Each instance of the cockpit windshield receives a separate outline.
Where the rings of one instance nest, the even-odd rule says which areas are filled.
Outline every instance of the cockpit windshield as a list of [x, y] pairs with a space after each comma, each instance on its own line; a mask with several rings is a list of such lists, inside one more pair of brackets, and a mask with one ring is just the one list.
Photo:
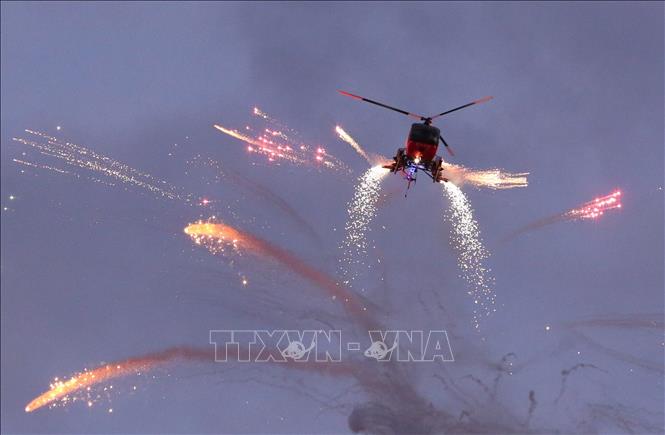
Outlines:
[[432, 144], [437, 145], [439, 141], [440, 131], [437, 127], [432, 126], [418, 123], [412, 125], [409, 136], [409, 139], [416, 142]]

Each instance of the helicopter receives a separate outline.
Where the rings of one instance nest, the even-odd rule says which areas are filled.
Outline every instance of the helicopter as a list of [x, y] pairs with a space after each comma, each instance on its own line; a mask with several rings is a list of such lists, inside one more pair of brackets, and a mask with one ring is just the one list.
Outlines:
[[439, 141], [443, 144], [450, 155], [454, 157], [454, 153], [442, 136], [440, 129], [432, 125], [433, 120], [456, 111], [492, 100], [491, 95], [429, 117], [422, 116], [344, 91], [337, 90], [343, 95], [401, 113], [422, 122], [412, 123], [406, 142], [406, 148], [399, 148], [393, 158], [393, 163], [382, 166], [393, 173], [402, 172], [408, 182], [407, 191], [410, 187], [411, 183], [416, 181], [416, 174], [420, 170], [427, 174], [435, 182], [448, 181], [443, 172], [443, 160], [437, 153]]

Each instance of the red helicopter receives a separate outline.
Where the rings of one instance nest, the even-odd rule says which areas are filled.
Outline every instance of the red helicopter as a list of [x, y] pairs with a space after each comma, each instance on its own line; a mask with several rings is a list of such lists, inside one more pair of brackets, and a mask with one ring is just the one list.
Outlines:
[[432, 120], [462, 109], [491, 100], [492, 96], [485, 97], [430, 117], [426, 117], [403, 110], [369, 99], [343, 91], [337, 90], [343, 95], [377, 105], [403, 114], [424, 122], [412, 124], [406, 143], [406, 148], [399, 148], [393, 158], [394, 163], [383, 166], [395, 174], [400, 170], [408, 181], [407, 191], [412, 181], [416, 182], [416, 174], [418, 170], [423, 170], [434, 182], [449, 181], [444, 177], [442, 167], [443, 159], [436, 154], [440, 140], [450, 155], [454, 156], [453, 152], [441, 135], [440, 129], [432, 125]]

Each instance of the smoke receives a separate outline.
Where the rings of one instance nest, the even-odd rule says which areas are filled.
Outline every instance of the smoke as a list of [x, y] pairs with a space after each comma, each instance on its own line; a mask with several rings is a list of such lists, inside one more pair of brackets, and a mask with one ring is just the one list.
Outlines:
[[294, 223], [299, 230], [301, 230], [317, 244], [321, 245], [322, 241], [314, 227], [303, 217], [280, 195], [268, 187], [260, 183], [255, 182], [237, 171], [232, 170], [227, 166], [223, 166], [221, 162], [211, 158], [202, 159], [198, 155], [189, 163], [195, 163], [202, 166], [214, 169], [216, 173], [215, 176], [217, 181], [227, 180], [244, 190], [253, 194], [260, 199], [262, 204], [270, 204], [282, 213]]
[[350, 290], [340, 284], [333, 278], [309, 265], [293, 254], [269, 242], [251, 234], [218, 222], [197, 222], [187, 226], [183, 231], [197, 243], [208, 247], [213, 253], [217, 253], [224, 244], [229, 244], [236, 250], [244, 248], [253, 253], [270, 258], [285, 266], [289, 270], [305, 279], [326, 292], [331, 301], [341, 304], [346, 311], [366, 326], [375, 325], [375, 321], [369, 315], [367, 304], [361, 296], [353, 294]]

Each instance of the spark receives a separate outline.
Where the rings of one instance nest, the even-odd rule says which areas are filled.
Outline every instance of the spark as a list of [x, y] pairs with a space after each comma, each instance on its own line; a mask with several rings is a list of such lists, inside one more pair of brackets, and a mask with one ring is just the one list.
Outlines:
[[503, 238], [503, 242], [509, 241], [527, 232], [542, 228], [557, 223], [584, 220], [596, 221], [608, 211], [622, 209], [622, 202], [621, 204], [622, 193], [619, 189], [609, 194], [596, 198], [563, 212], [537, 220], [511, 233]]
[[[78, 373], [66, 380], [55, 379], [48, 390], [31, 401], [25, 408], [25, 412], [32, 412], [44, 406], [50, 405], [58, 401], [65, 405], [76, 400], [72, 395], [83, 390], [89, 392], [92, 387], [110, 380], [131, 375], [137, 375], [152, 370], [161, 365], [177, 359], [204, 359], [211, 358], [210, 351], [187, 348], [172, 348], [164, 351], [146, 355], [138, 358], [133, 358], [118, 362], [103, 365], [94, 369]], [[92, 407], [92, 401], [88, 399], [87, 405]]]
[[63, 128], [59, 125], [57, 127], [56, 125], [56, 130], [59, 131]]
[[338, 135], [340, 139], [347, 143], [362, 157], [370, 164], [372, 164], [369, 156], [356, 140], [347, 133], [341, 126], [337, 125], [335, 128], [335, 131]]
[[459, 277], [466, 281], [468, 288], [467, 293], [473, 298], [473, 316], [475, 329], [479, 329], [482, 316], [487, 316], [496, 311], [496, 295], [494, 289], [494, 278], [491, 274], [491, 270], [484, 265], [485, 261], [489, 258], [489, 254], [482, 241], [478, 224], [473, 215], [473, 210], [468, 200], [460, 188], [451, 183], [444, 183], [444, 192], [450, 203], [446, 216], [450, 221], [452, 226], [451, 237], [451, 242], [457, 253], [457, 263], [461, 272]]
[[38, 164], [22, 160], [14, 158], [15, 159], [11, 159], [16, 163], [26, 166], [36, 168], [36, 169], [40, 169], [52, 171], [63, 174], [71, 174], [71, 172], [47, 165], [42, 164]]
[[[43, 155], [60, 161], [74, 168], [78, 168], [111, 180], [131, 186], [137, 187], [158, 197], [172, 199], [186, 199], [178, 191], [176, 187], [149, 174], [144, 173], [125, 164], [80, 145], [69, 142], [65, 142], [59, 139], [38, 131], [24, 130], [28, 134], [38, 137], [34, 140], [22, 138], [13, 138], [13, 140], [33, 148]], [[69, 171], [23, 160], [13, 159], [16, 163], [41, 169], [51, 170], [61, 173], [70, 173]], [[90, 180], [98, 182], [106, 182], [100, 179], [90, 176]], [[74, 172], [78, 178], [81, 174]]]
[[588, 219], [596, 219], [605, 214], [605, 211], [622, 208], [621, 199], [621, 191], [617, 190], [607, 195], [600, 197], [598, 197], [564, 213], [564, 217], [569, 220]]
[[509, 189], [528, 186], [528, 172], [520, 173], [512, 173], [496, 168], [492, 169], [480, 170], [465, 167], [461, 165], [457, 165], [445, 162], [443, 166], [444, 172], [444, 177], [459, 186], [467, 184], [471, 185], [477, 188], [486, 188], [498, 190], [501, 189]]
[[366, 171], [359, 179], [352, 199], [347, 208], [347, 221], [345, 225], [345, 237], [341, 247], [343, 252], [339, 268], [342, 279], [344, 284], [351, 287], [353, 283], [367, 267], [366, 263], [369, 245], [367, 238], [367, 234], [370, 229], [370, 225], [376, 213], [381, 181], [388, 172], [380, 166], [374, 166]]
[[340, 126], [338, 124], [335, 128], [335, 131], [340, 139], [347, 143], [362, 157], [372, 166], [388, 164], [391, 160], [384, 156], [372, 153], [367, 153], [361, 145], [349, 134]]
[[294, 130], [282, 124], [256, 107], [253, 110], [253, 114], [269, 124], [271, 128], [264, 126], [256, 130], [247, 125], [244, 133], [234, 129], [225, 127], [219, 124], [214, 124], [214, 128], [221, 132], [245, 143], [246, 149], [249, 153], [260, 155], [266, 158], [268, 162], [287, 163], [298, 166], [307, 166], [316, 168], [349, 173], [349, 169], [342, 161], [329, 153], [321, 146], [313, 146], [300, 139], [300, 134]]

